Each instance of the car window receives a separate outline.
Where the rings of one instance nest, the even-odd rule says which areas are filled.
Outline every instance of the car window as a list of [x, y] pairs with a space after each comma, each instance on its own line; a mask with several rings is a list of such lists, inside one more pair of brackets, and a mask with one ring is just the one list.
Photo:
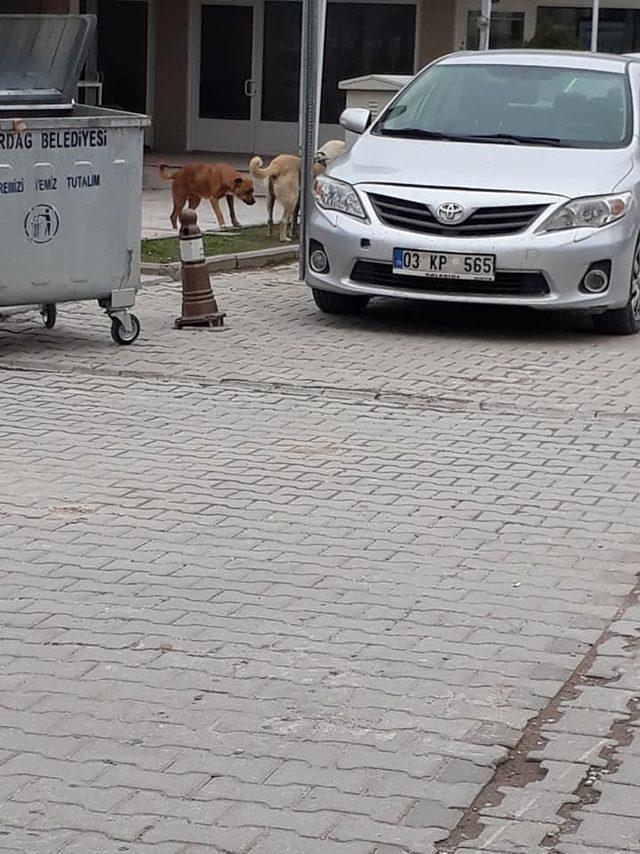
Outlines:
[[405, 130], [408, 135], [476, 136], [481, 137], [500, 136], [527, 143], [527, 138], [546, 139], [561, 145], [583, 147], [619, 147], [630, 142], [632, 123], [630, 94], [626, 75], [608, 72], [535, 66], [456, 64], [435, 64], [416, 79], [382, 115], [373, 132], [400, 136]]

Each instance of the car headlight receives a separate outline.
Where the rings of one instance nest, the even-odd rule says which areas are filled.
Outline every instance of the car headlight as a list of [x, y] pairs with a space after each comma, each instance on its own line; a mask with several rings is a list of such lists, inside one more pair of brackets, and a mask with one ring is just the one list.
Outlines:
[[341, 212], [358, 218], [365, 219], [366, 215], [355, 189], [351, 185], [328, 177], [324, 176], [317, 178], [314, 187], [315, 198], [318, 205], [322, 208]]
[[631, 206], [632, 196], [631, 191], [617, 194], [603, 196], [585, 197], [572, 200], [561, 206], [540, 226], [539, 231], [547, 232], [587, 227], [588, 228], [600, 228], [618, 220], [625, 216]]

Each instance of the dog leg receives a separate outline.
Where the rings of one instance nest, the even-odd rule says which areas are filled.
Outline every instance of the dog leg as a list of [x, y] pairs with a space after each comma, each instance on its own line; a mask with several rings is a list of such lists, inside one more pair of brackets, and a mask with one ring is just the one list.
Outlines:
[[239, 229], [240, 224], [235, 214], [234, 203], [234, 199], [233, 195], [229, 195], [226, 197], [229, 209], [231, 221], [233, 226]]
[[292, 218], [294, 206], [291, 205], [289, 201], [283, 204], [283, 215], [280, 224], [280, 242], [290, 242], [291, 238], [288, 236], [288, 232]]
[[267, 204], [268, 222], [268, 236], [272, 238], [274, 224], [273, 215], [275, 202], [274, 179], [270, 177], [268, 184]]
[[174, 203], [173, 210], [170, 217], [171, 223], [174, 229], [178, 229], [178, 219], [180, 214], [184, 207], [187, 200], [186, 195], [181, 194], [174, 191], [173, 198]]
[[292, 224], [292, 229], [291, 233], [293, 238], [297, 237], [299, 233], [299, 229], [298, 227], [299, 223], [300, 205], [300, 196], [299, 196], [293, 213]]
[[193, 210], [197, 209], [201, 201], [201, 197], [193, 195], [188, 197], [189, 208]]
[[218, 199], [214, 197], [211, 197], [210, 202], [213, 210], [218, 222], [219, 226], [221, 229], [225, 227], [224, 217], [223, 216]]

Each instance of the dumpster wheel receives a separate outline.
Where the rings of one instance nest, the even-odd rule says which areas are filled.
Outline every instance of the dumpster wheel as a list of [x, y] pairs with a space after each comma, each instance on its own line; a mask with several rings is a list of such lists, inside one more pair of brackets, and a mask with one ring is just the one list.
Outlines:
[[55, 304], [46, 304], [41, 307], [40, 312], [44, 322], [45, 327], [52, 330], [55, 326], [57, 321], [57, 309]]
[[130, 332], [126, 330], [123, 323], [116, 317], [112, 317], [111, 331], [111, 335], [116, 344], [123, 345], [129, 345], [135, 342], [139, 335], [140, 331], [140, 323], [138, 319], [134, 314], [129, 314], [132, 328]]

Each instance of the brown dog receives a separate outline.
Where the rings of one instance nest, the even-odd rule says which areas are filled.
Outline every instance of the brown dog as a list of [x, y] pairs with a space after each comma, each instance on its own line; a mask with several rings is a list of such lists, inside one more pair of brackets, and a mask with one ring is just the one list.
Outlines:
[[[160, 176], [165, 180], [171, 180], [174, 205], [170, 219], [174, 228], [178, 228], [178, 217], [188, 200], [190, 209], [196, 209], [203, 198], [209, 200], [221, 229], [225, 226], [224, 218], [219, 203], [221, 198], [226, 197], [233, 226], [237, 227], [240, 225], [236, 217], [234, 207], [234, 199], [238, 198], [248, 205], [255, 204], [253, 181], [243, 176], [229, 164], [221, 163], [208, 164], [202, 163], [196, 163], [181, 167], [171, 167], [164, 164], [159, 165]], [[170, 168], [178, 171], [169, 172]]]

